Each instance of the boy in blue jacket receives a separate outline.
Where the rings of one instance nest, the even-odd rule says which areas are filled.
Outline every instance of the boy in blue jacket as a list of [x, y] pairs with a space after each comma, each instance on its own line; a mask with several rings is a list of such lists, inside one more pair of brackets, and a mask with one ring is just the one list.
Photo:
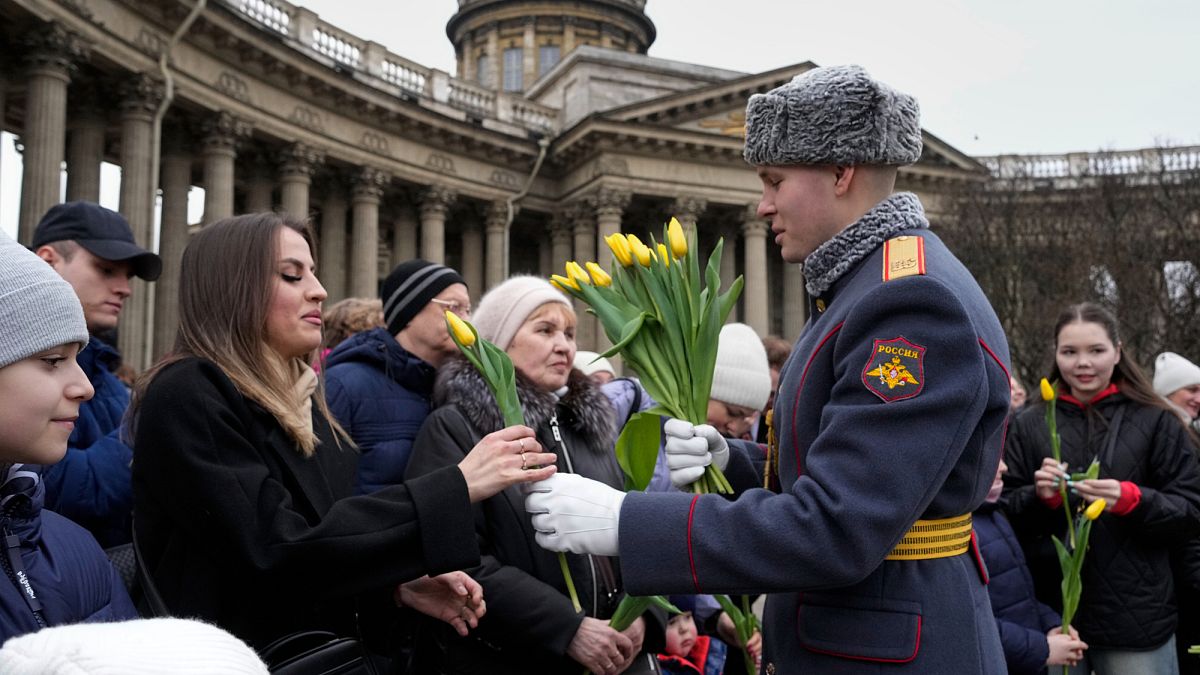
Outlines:
[[1002, 477], [1008, 466], [1001, 460], [991, 489], [983, 505], [974, 512], [974, 528], [980, 551], [990, 575], [988, 591], [1000, 636], [1005, 658], [1010, 675], [1033, 675], [1047, 672], [1047, 666], [1075, 665], [1087, 647], [1072, 627], [1069, 635], [1061, 632], [1061, 617], [1050, 608], [1036, 599], [1031, 575], [1028, 569], [1019, 543], [998, 502], [1003, 484]]
[[0, 555], [0, 641], [49, 626], [90, 621], [113, 621], [136, 618], [136, 611], [115, 570], [89, 531], [55, 513], [42, 510], [45, 490], [37, 465], [53, 464], [63, 458], [82, 403], [93, 397], [94, 390], [75, 358], [89, 338], [81, 306], [71, 286], [35, 255], [0, 232], [0, 524], [4, 548]]

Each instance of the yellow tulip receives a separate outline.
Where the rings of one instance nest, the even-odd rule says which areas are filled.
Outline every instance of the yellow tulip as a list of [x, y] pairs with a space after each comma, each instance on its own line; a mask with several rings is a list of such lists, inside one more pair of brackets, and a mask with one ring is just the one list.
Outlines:
[[633, 264], [633, 257], [632, 250], [627, 239], [619, 233], [615, 233], [606, 238], [606, 240], [615, 257], [622, 266], [627, 267]]
[[601, 266], [594, 262], [587, 262], [586, 267], [591, 276], [592, 280], [597, 287], [607, 287], [611, 286], [612, 282], [611, 276], [605, 272]]
[[634, 255], [642, 266], [649, 267], [651, 263], [652, 255], [650, 249], [635, 236], [631, 234], [626, 237]]
[[468, 324], [456, 314], [447, 309], [445, 316], [447, 322], [458, 342], [465, 347], [470, 347], [474, 345], [476, 340], [475, 335]]
[[1092, 502], [1084, 512], [1084, 516], [1089, 520], [1096, 520], [1106, 508], [1107, 504], [1105, 499], [1102, 498]]
[[1055, 396], [1055, 390], [1046, 378], [1042, 378], [1040, 384], [1041, 393], [1043, 400], [1048, 402], [1054, 400]]
[[665, 267], [669, 267], [669, 259], [667, 247], [662, 243], [658, 243], [657, 247], [659, 258]]
[[569, 289], [576, 291], [580, 290], [578, 283], [574, 279], [553, 274], [549, 282], [565, 292]]
[[676, 218], [672, 217], [668, 226], [667, 234], [671, 249], [676, 259], [682, 258], [686, 255], [688, 250], [686, 238], [684, 234], [682, 226]]
[[591, 280], [582, 267], [576, 261], [571, 261], [566, 264], [566, 270], [568, 277], [580, 284], [584, 284], [591, 285]]

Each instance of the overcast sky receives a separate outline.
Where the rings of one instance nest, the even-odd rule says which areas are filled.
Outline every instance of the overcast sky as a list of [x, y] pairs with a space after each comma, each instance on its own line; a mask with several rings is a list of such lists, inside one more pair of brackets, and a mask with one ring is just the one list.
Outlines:
[[[809, 60], [821, 65], [860, 63], [882, 80], [919, 97], [924, 128], [968, 154], [1041, 153], [1137, 148], [1160, 144], [1200, 144], [1200, 2], [1187, 0], [858, 0], [852, 3], [808, 0], [739, 0], [721, 5], [707, 0], [648, 0], [646, 9], [659, 34], [649, 52], [651, 56], [756, 73]], [[454, 73], [454, 57], [444, 26], [457, 8], [457, 0], [301, 0], [328, 22], [424, 65]], [[11, 198], [15, 163], [7, 137], [2, 162], [5, 203], [0, 210], [0, 227], [15, 229], [16, 208]]]

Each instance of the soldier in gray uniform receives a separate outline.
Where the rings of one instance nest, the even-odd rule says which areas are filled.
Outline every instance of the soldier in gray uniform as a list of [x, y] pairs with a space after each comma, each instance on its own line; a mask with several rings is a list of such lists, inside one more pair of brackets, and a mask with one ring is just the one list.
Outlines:
[[[733, 501], [714, 495], [620, 493], [574, 475], [557, 475], [535, 486], [526, 501], [541, 545], [556, 550], [619, 555], [630, 594], [767, 592], [763, 668], [767, 675], [829, 673], [1005, 673], [1005, 664], [986, 590], [987, 573], [974, 545], [970, 514], [983, 502], [998, 466], [1009, 403], [1009, 353], [1001, 325], [974, 278], [931, 231], [915, 194], [893, 193], [898, 166], [917, 162], [922, 146], [917, 103], [854, 66], [817, 68], [768, 93], [750, 97], [744, 155], [764, 184], [758, 215], [770, 220], [786, 263], [803, 263], [811, 317], [782, 373], [775, 413], [781, 494], [751, 488]], [[669, 464], [679, 473], [729, 458], [722, 440], [683, 433], [668, 435]]]

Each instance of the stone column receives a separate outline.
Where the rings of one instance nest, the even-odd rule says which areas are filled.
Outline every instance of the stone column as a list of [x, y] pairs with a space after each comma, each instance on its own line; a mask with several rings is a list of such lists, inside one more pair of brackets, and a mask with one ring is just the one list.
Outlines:
[[487, 72], [483, 74], [482, 82], [483, 86], [497, 90], [501, 89], [503, 68], [502, 57], [499, 47], [499, 25], [494, 23], [487, 26], [486, 46], [487, 52]]
[[460, 68], [459, 78], [471, 83], [477, 83], [476, 62], [474, 34], [470, 32], [464, 35], [461, 45]]
[[323, 151], [303, 143], [297, 142], [286, 147], [278, 154], [279, 168], [279, 180], [281, 192], [281, 207], [283, 212], [301, 220], [308, 218], [310, 212], [309, 191], [312, 176], [316, 169], [325, 160]]
[[188, 240], [188, 195], [191, 181], [193, 157], [183, 130], [177, 126], [169, 126], [164, 129], [161, 171], [162, 189], [162, 205], [159, 244], [159, 254], [163, 262], [163, 271], [155, 287], [153, 353], [156, 359], [172, 348], [178, 324], [178, 299], [181, 257]]
[[551, 255], [550, 268], [550, 273], [564, 275], [564, 266], [566, 262], [572, 259], [573, 247], [573, 234], [567, 213], [561, 211], [554, 214], [550, 224]]
[[506, 200], [495, 200], [489, 206], [486, 218], [486, 288], [490, 289], [504, 281], [508, 275], [508, 229], [510, 225], [508, 218], [508, 206]]
[[605, 239], [612, 234], [620, 232], [623, 212], [628, 205], [632, 194], [628, 191], [606, 188], [602, 188], [594, 195], [593, 204], [595, 208], [595, 217], [597, 225], [596, 261], [603, 269], [608, 270], [613, 259], [613, 254]]
[[420, 199], [421, 241], [421, 257], [429, 261], [444, 264], [445, 260], [445, 221], [449, 206], [453, 203], [457, 196], [454, 190], [445, 185], [431, 185], [423, 192]]
[[319, 248], [320, 252], [318, 275], [328, 294], [327, 303], [333, 303], [346, 297], [347, 279], [346, 250], [346, 220], [347, 204], [346, 187], [341, 177], [333, 174], [328, 181], [321, 209]]
[[59, 202], [61, 165], [64, 159], [68, 84], [77, 62], [88, 57], [88, 50], [79, 36], [54, 21], [25, 34], [21, 45], [27, 65], [27, 90], [22, 140], [24, 148], [18, 240], [25, 244], [31, 243], [34, 227], [48, 209]]
[[[737, 277], [736, 266], [738, 251], [738, 241], [739, 233], [737, 227], [726, 227], [723, 233], [723, 248], [719, 273], [722, 281], [722, 289], [728, 288]], [[736, 303], [728, 318], [729, 323], [739, 321], [740, 314], [738, 304]], [[742, 300], [745, 300], [745, 293], [742, 293]]]
[[563, 41], [561, 49], [560, 59], [565, 59], [568, 54], [576, 47], [576, 21], [574, 17], [563, 17], [564, 26]]
[[352, 196], [352, 237], [350, 275], [350, 292], [352, 296], [372, 298], [378, 296], [379, 228], [378, 210], [384, 190], [391, 180], [390, 173], [371, 167], [364, 167], [357, 173]]
[[463, 277], [470, 292], [476, 299], [480, 298], [486, 290], [485, 280], [484, 232], [480, 222], [475, 219], [474, 215], [463, 223], [462, 244], [462, 260], [460, 273]]
[[677, 218], [686, 231], [695, 230], [698, 219], [707, 208], [707, 201], [700, 197], [689, 195], [681, 195], [675, 199], [672, 205], [672, 215]]
[[400, 263], [417, 257], [417, 249], [418, 225], [415, 210], [407, 203], [401, 205], [396, 211], [392, 226], [392, 266], [394, 267]]
[[783, 261], [783, 324], [784, 338], [794, 342], [802, 331], [807, 320], [807, 296], [805, 288], [805, 282], [800, 264], [794, 264]]
[[[120, 86], [121, 147], [120, 154], [121, 176], [119, 210], [128, 221], [138, 244], [144, 248], [151, 249], [153, 236], [151, 157], [153, 150], [153, 116], [165, 93], [162, 83], [145, 73], [138, 73]], [[123, 312], [117, 347], [127, 362], [139, 371], [148, 365], [150, 359], [149, 344], [152, 337], [149, 323], [151, 290], [147, 282], [135, 277], [131, 282], [132, 293]]]
[[769, 331], [768, 309], [769, 301], [767, 278], [767, 258], [766, 239], [769, 228], [767, 222], [758, 218], [755, 207], [747, 207], [743, 217], [742, 233], [744, 240], [744, 264], [745, 284], [743, 296], [744, 322], [751, 326], [761, 336], [767, 335]]
[[275, 179], [269, 163], [256, 152], [254, 157], [244, 165], [247, 173], [245, 200], [245, 212], [250, 213], [259, 213], [272, 211], [274, 207], [273, 192], [275, 185]]
[[202, 142], [203, 176], [205, 191], [204, 210], [201, 223], [207, 225], [234, 214], [234, 195], [235, 161], [238, 144], [250, 134], [250, 126], [247, 122], [223, 110], [201, 122]]
[[100, 189], [100, 168], [104, 156], [107, 121], [103, 112], [97, 105], [95, 87], [87, 86], [76, 92], [72, 91], [70, 95], [80, 100], [77, 104], [73, 99], [69, 107], [70, 131], [67, 141], [67, 181], [66, 200], [99, 202]]
[[[576, 204], [573, 230], [574, 248], [574, 260], [581, 265], [588, 261], [595, 260], [596, 244], [596, 229], [594, 217], [595, 207], [591, 200]], [[595, 317], [586, 313], [587, 304], [575, 299], [575, 308], [577, 315], [576, 341], [580, 349], [595, 350], [597, 333]]]
[[536, 42], [536, 18], [528, 17], [524, 24], [523, 47], [523, 71], [522, 90], [528, 90], [537, 78], [538, 67], [537, 63], [538, 49]]

